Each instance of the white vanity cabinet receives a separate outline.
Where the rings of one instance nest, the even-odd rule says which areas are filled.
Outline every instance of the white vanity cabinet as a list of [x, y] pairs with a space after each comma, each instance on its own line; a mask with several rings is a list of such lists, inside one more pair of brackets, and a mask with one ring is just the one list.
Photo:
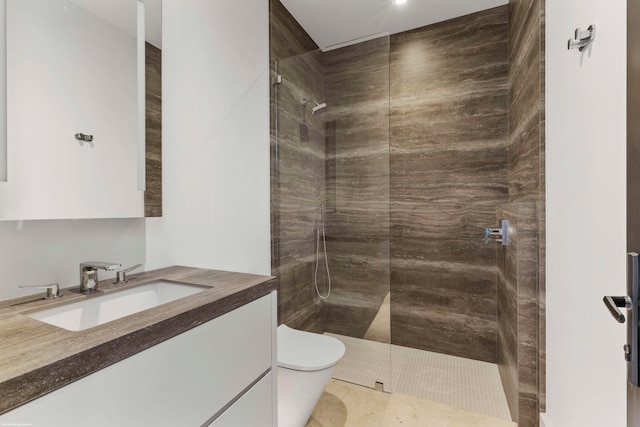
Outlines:
[[267, 426], [270, 419], [274, 418], [269, 397], [271, 394], [273, 385], [272, 378], [276, 371], [268, 374], [256, 384], [235, 403], [211, 423], [208, 427], [239, 427], [243, 426], [252, 427]]
[[275, 426], [276, 397], [275, 392], [275, 362], [276, 291], [190, 330], [13, 410], [0, 417], [0, 425], [24, 425], [53, 427], [64, 426], [120, 427], [135, 426], [235, 426]]

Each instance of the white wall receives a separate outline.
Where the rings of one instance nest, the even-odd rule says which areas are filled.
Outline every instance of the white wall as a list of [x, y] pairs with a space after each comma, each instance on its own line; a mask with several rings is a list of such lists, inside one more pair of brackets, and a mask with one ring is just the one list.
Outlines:
[[[0, 221], [0, 300], [32, 294], [44, 294], [43, 290], [18, 289], [18, 285], [39, 285], [58, 282], [61, 287], [75, 286], [79, 285], [79, 263], [85, 261], [104, 261], [121, 263], [124, 267], [145, 262], [145, 219], [113, 219], [109, 220], [61, 220], [39, 221]], [[114, 277], [115, 274], [100, 271], [100, 279]]]
[[[626, 427], [626, 367], [623, 357], [626, 327], [615, 322], [602, 303], [603, 295], [624, 295], [626, 288], [626, 138], [626, 2], [622, 0], [564, 0], [547, 2], [546, 48], [547, 52], [547, 386], [547, 425], [558, 427]], [[567, 50], [567, 42], [577, 27], [585, 28], [596, 23], [597, 33], [593, 47], [583, 54]]]
[[270, 275], [269, 152], [268, 0], [163, 0], [163, 218], [147, 220], [147, 268], [178, 264]]

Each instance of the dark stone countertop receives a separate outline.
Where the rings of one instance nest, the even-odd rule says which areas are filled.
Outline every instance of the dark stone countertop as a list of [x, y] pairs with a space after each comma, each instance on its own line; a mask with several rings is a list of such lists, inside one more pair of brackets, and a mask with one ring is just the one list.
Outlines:
[[127, 285], [112, 285], [113, 279], [100, 281], [99, 288], [104, 294], [137, 286], [153, 280], [164, 279], [210, 287], [205, 291], [91, 328], [76, 332], [62, 329], [25, 316], [31, 312], [67, 304], [92, 297], [71, 292], [69, 287], [60, 291], [64, 297], [56, 300], [43, 300], [34, 295], [0, 302], [0, 406], [0, 414], [5, 412], [137, 353], [261, 297], [276, 289], [276, 282], [274, 277], [177, 266], [130, 275]]

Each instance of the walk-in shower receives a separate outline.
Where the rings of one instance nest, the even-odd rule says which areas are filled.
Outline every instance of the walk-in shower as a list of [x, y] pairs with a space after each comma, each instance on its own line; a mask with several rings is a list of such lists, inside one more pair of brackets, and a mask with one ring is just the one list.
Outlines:
[[497, 364], [509, 368], [513, 352], [512, 309], [500, 287], [511, 280], [509, 270], [497, 264], [512, 256], [510, 248], [484, 242], [484, 228], [503, 218], [501, 206], [508, 202], [509, 139], [508, 42], [508, 9], [507, 5], [402, 33], [381, 37], [322, 52], [277, 1], [272, 4], [272, 55], [274, 59], [272, 95], [272, 196], [273, 274], [279, 278], [279, 321], [295, 328], [329, 334], [344, 341], [348, 353], [336, 368], [335, 377], [388, 392], [406, 393], [502, 418], [510, 418]]

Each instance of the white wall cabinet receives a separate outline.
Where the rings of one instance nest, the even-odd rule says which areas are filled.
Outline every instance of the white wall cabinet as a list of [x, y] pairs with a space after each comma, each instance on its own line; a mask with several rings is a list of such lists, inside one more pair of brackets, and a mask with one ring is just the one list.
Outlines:
[[[143, 217], [143, 194], [138, 185], [138, 134], [140, 127], [138, 113], [142, 108], [137, 101], [138, 79], [137, 59], [139, 54], [136, 37], [111, 23], [108, 18], [99, 16], [73, 2], [61, 0], [17, 0], [7, 2], [7, 182], [0, 182], [0, 220], [111, 218]], [[137, 10], [137, 1], [119, 2], [122, 14], [135, 22]], [[91, 134], [95, 137], [91, 143], [75, 139], [77, 133]]]
[[[22, 406], [0, 417], [0, 425], [10, 424], [53, 427], [174, 426], [201, 426], [208, 422], [217, 427], [246, 425], [259, 426], [273, 426], [275, 402], [272, 368], [276, 318], [273, 308], [274, 293], [261, 298], [135, 355]], [[245, 424], [236, 424], [236, 420], [256, 420]], [[229, 409], [211, 420], [232, 402]], [[242, 393], [259, 379], [245, 394]]]

